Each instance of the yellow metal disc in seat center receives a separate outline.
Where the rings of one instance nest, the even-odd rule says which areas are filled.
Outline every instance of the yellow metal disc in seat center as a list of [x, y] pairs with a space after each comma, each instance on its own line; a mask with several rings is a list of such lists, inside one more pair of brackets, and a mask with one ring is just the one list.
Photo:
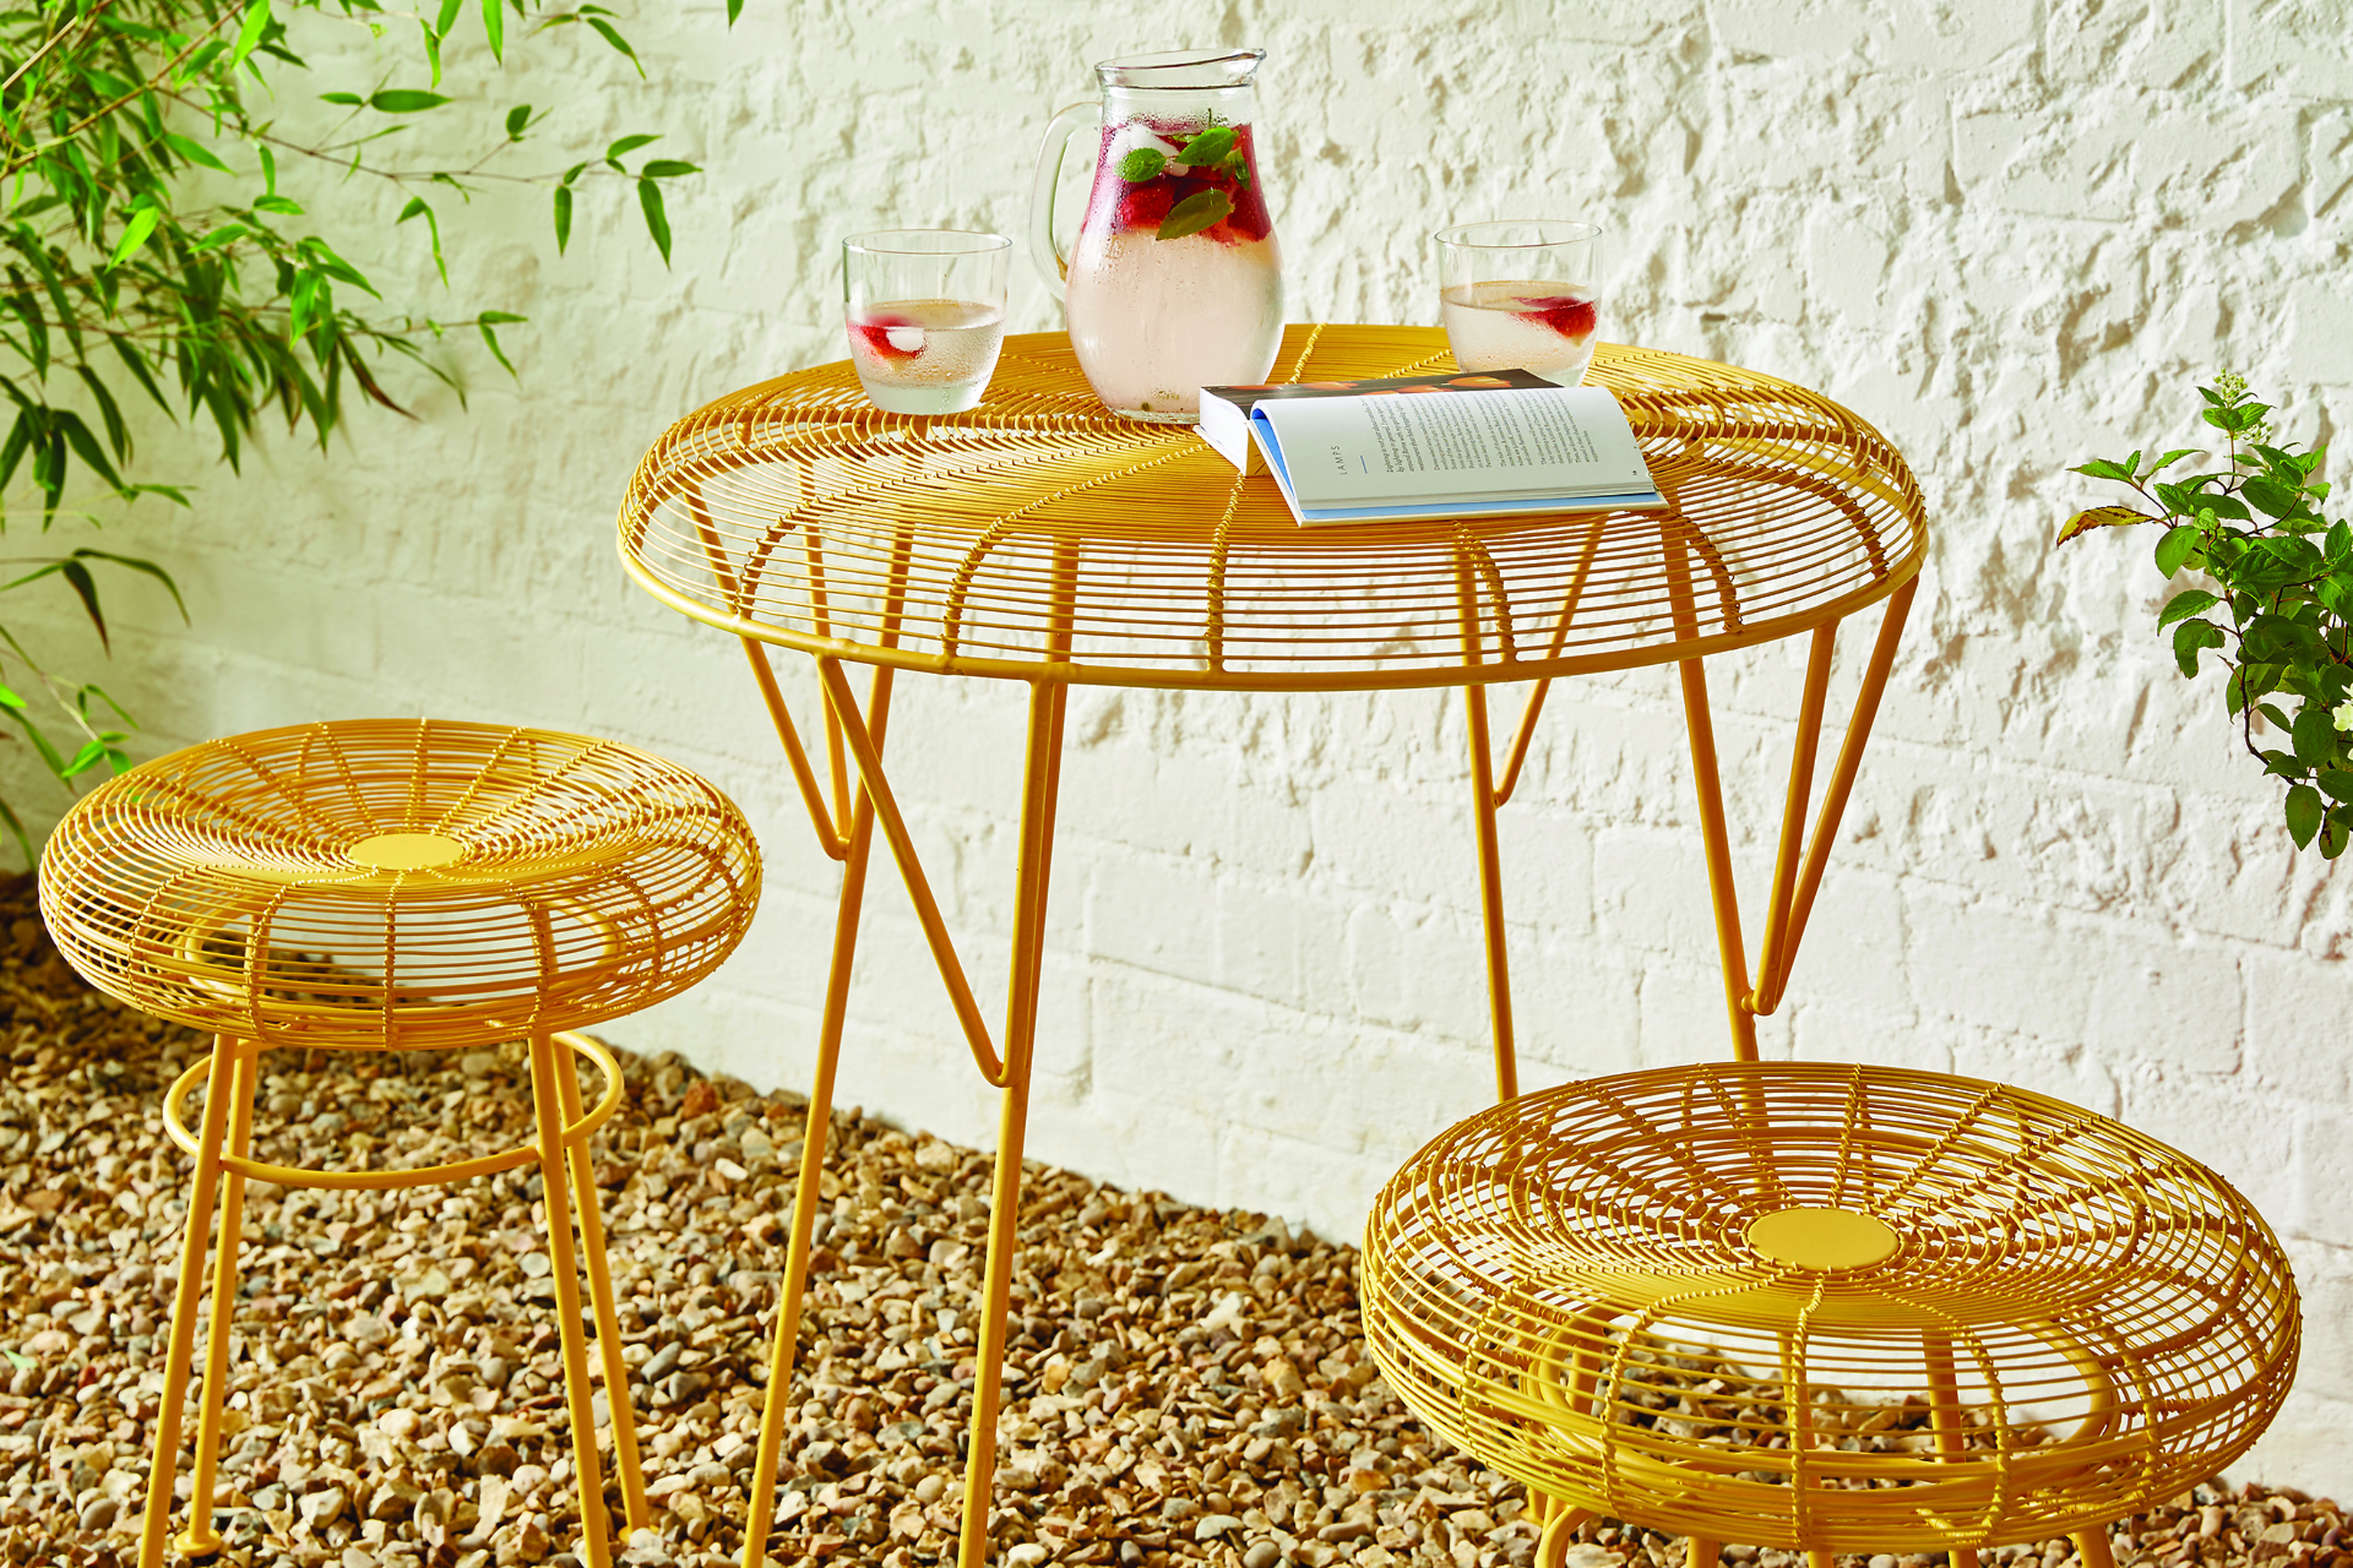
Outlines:
[[459, 858], [466, 851], [464, 843], [440, 834], [427, 832], [395, 832], [374, 835], [350, 845], [343, 853], [353, 863], [378, 870], [410, 870], [439, 867]]
[[1774, 1261], [1806, 1269], [1824, 1270], [1862, 1268], [1883, 1261], [1896, 1251], [1901, 1241], [1896, 1230], [1872, 1215], [1837, 1207], [1792, 1206], [1761, 1215], [1750, 1224], [1746, 1234], [1750, 1246]]

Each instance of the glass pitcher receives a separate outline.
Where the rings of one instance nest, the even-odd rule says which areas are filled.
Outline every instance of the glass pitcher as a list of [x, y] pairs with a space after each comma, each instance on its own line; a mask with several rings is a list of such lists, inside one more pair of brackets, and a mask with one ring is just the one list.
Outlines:
[[[1283, 325], [1280, 258], [1254, 155], [1254, 74], [1264, 50], [1179, 50], [1100, 63], [1102, 102], [1062, 109], [1048, 127], [1039, 162], [1031, 213], [1031, 254], [1050, 287], [1062, 290], [1069, 332], [1080, 364], [1099, 398], [1116, 414], [1145, 421], [1189, 424], [1198, 421], [1200, 386], [1262, 383], [1272, 367]], [[1099, 130], [1093, 181], [1071, 254], [1062, 257], [1052, 233], [1055, 190], [1067, 139], [1083, 125]]]

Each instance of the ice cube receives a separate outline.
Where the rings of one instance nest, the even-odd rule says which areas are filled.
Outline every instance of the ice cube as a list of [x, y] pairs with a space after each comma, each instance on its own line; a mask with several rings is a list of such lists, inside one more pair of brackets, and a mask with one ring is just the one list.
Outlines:
[[892, 327], [885, 334], [891, 348], [899, 353], [911, 355], [921, 353], [925, 344], [925, 332], [920, 326]]

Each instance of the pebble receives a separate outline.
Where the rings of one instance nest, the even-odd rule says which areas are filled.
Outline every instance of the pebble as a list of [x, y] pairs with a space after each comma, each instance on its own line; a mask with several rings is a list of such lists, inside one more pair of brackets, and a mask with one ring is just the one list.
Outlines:
[[[1529, 1568], [1536, 1537], [1518, 1488], [1429, 1436], [1394, 1400], [1364, 1355], [1353, 1252], [1259, 1215], [1203, 1210], [1034, 1163], [1026, 1173], [991, 1560], [1006, 1567]], [[216, 1496], [236, 1563], [264, 1568], [579, 1568], [575, 1483], [537, 1175], [528, 1168], [451, 1187], [364, 1194], [249, 1184], [231, 1427]], [[0, 931], [19, 920], [34, 940], [0, 966], [0, 1342], [18, 1353], [0, 1413], [0, 1544], [37, 1563], [101, 1562], [140, 1516], [158, 1371], [177, 1265], [187, 1163], [155, 1128], [160, 1092], [208, 1043], [91, 998], [47, 952], [26, 882], [0, 886]], [[914, 1568], [954, 1563], [988, 1211], [988, 1160], [928, 1134], [902, 1132], [850, 1110], [839, 1113], [780, 1476], [785, 1490], [769, 1560], [810, 1568]], [[696, 1074], [677, 1058], [621, 1055], [628, 1094], [591, 1150], [648, 1480], [665, 1504], [618, 1555], [639, 1568], [727, 1568], [743, 1557], [741, 1532], [807, 1107], [798, 1097]], [[448, 1057], [268, 1054], [254, 1137], [277, 1161], [332, 1163], [364, 1147], [377, 1168], [491, 1155], [532, 1137], [527, 1074], [512, 1048]], [[2116, 1540], [2122, 1568], [2353, 1568], [2336, 1505], [2278, 1491], [2199, 1489], [2128, 1522]], [[1598, 1520], [1570, 1547], [1571, 1568], [1682, 1568], [1682, 1544]], [[1804, 1568], [1802, 1555], [1728, 1546], [1739, 1568]], [[1988, 1568], [2063, 1568], [2075, 1559], [2061, 1552], [1988, 1561]], [[1928, 1568], [1883, 1555], [1839, 1568]]]

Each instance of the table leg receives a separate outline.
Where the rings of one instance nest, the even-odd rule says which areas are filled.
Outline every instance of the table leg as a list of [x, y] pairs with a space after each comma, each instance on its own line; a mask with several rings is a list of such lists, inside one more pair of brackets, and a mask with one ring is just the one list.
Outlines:
[[815, 1074], [807, 1107], [805, 1135], [779, 1308], [774, 1330], [743, 1558], [744, 1568], [761, 1568], [774, 1518], [777, 1470], [808, 1277], [814, 1223], [828, 1144], [834, 1089], [875, 818], [871, 800], [861, 795], [856, 806], [843, 870]]
[[976, 1378], [959, 1561], [963, 1568], [986, 1568], [997, 1421], [1012, 1268], [1017, 1247], [1021, 1168], [1025, 1137], [1067, 687], [1041, 681], [1033, 688], [1025, 775], [1018, 890], [1004, 1053], [1003, 1094], [992, 1197], [983, 1319], [976, 1352]]
[[[849, 831], [839, 838], [823, 797], [816, 788], [765, 658], [759, 646], [747, 639], [744, 645], [771, 711], [804, 785], [805, 800], [823, 847], [844, 862], [814, 1077], [806, 1111], [805, 1134], [778, 1310], [774, 1327], [743, 1554], [743, 1568], [761, 1568], [774, 1520], [777, 1474], [807, 1287], [814, 1226], [828, 1141], [833, 1097], [875, 822], [873, 800], [861, 790], [851, 811]], [[878, 759], [887, 726], [892, 672], [879, 668], [869, 704], [866, 731]], [[839, 725], [828, 710], [829, 751], [839, 747]]]
[[1815, 632], [1793, 752], [1774, 882], [1768, 898], [1765, 940], [1754, 982], [1747, 967], [1704, 667], [1700, 659], [1681, 661], [1679, 668], [1728, 1016], [1736, 1060], [1752, 1061], [1758, 1058], [1755, 1018], [1776, 1011], [1808, 919], [1884, 690], [1917, 580], [1905, 584], [1890, 599], [1840, 752], [1810, 835], [1801, 834], [1824, 718], [1828, 680], [1838, 622]]
[[[1516, 1098], [1518, 1091], [1499, 845], [1496, 816], [1503, 800], [1495, 787], [1485, 688], [1472, 684], [1464, 689], [1488, 986], [1493, 1037], [1493, 1062], [1498, 1103]], [[1541, 703], [1541, 690], [1530, 701]]]
[[990, 1040], [881, 760], [875, 741], [860, 721], [839, 661], [820, 658], [819, 670], [859, 773], [864, 799], [871, 802], [984, 1079], [1003, 1090], [981, 1328], [976, 1351], [974, 1405], [968, 1448], [961, 1553], [964, 1568], [985, 1565], [1006, 1325], [1018, 1226], [1022, 1162], [1067, 691], [1061, 683], [1039, 679], [1032, 687], [1023, 791], [1017, 898], [1002, 1057]]

